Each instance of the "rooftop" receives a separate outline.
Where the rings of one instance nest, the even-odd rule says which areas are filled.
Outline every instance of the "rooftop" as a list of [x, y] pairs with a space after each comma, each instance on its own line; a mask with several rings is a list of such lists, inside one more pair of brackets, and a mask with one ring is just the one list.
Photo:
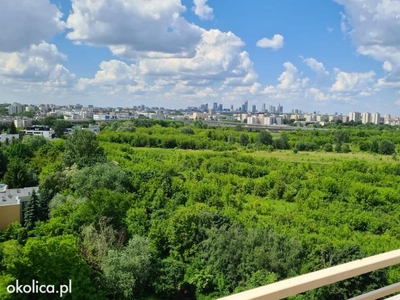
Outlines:
[[29, 197], [34, 189], [37, 193], [38, 191], [38, 187], [30, 187], [15, 189], [7, 189], [7, 185], [5, 184], [0, 184], [0, 206], [9, 205], [15, 205], [20, 203], [20, 198], [23, 197]]

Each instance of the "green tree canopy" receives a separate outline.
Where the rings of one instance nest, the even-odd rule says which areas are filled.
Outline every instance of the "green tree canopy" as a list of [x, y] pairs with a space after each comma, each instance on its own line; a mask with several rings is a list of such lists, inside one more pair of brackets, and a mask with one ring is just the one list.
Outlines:
[[115, 297], [121, 298], [123, 297], [128, 299], [137, 298], [144, 295], [148, 289], [150, 283], [152, 271], [152, 259], [149, 244], [146, 238], [138, 236], [134, 236], [129, 242], [127, 246], [121, 250], [110, 250], [107, 255], [103, 260], [102, 267], [104, 274], [105, 284]]
[[76, 163], [77, 168], [79, 169], [99, 163], [105, 162], [106, 158], [104, 153], [104, 149], [100, 147], [95, 135], [92, 131], [81, 129], [83, 130], [75, 130], [71, 136], [69, 136], [65, 144], [65, 150], [62, 156], [63, 162], [65, 166], [70, 167]]
[[37, 195], [35, 190], [33, 190], [30, 196], [29, 202], [28, 202], [26, 210], [24, 217], [24, 225], [27, 230], [32, 230], [34, 227], [36, 222], [39, 220], [40, 216], [40, 212], [39, 199]]
[[258, 142], [264, 145], [272, 145], [273, 143], [273, 139], [271, 134], [267, 131], [261, 131], [258, 135]]
[[73, 173], [71, 180], [72, 186], [80, 195], [85, 196], [90, 196], [93, 191], [99, 188], [104, 188], [118, 192], [127, 192], [132, 190], [132, 186], [130, 182], [130, 178], [129, 174], [118, 166], [111, 163], [100, 163], [93, 166], [86, 167]]

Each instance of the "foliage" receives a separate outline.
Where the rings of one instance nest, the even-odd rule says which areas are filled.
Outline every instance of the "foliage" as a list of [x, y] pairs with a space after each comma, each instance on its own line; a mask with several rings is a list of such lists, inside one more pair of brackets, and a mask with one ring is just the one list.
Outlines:
[[261, 131], [258, 135], [258, 142], [264, 145], [272, 145], [273, 140], [272, 136], [269, 132], [265, 131]]
[[147, 239], [139, 236], [135, 236], [131, 239], [130, 239], [127, 246], [120, 250], [112, 250], [108, 251], [107, 255], [102, 262], [102, 268], [104, 272], [104, 276], [105, 284], [112, 293], [114, 297], [129, 299], [145, 295], [148, 291], [148, 287], [150, 283], [152, 272], [152, 259], [150, 251], [149, 244]]
[[29, 201], [27, 205], [25, 214], [24, 215], [24, 226], [25, 226], [27, 230], [31, 230], [34, 228], [35, 224], [40, 218], [40, 212], [39, 199], [37, 195], [35, 190], [32, 190]]
[[83, 130], [75, 130], [71, 136], [69, 136], [65, 144], [65, 149], [62, 158], [63, 158], [63, 162], [66, 167], [70, 167], [76, 163], [77, 168], [81, 169], [87, 166], [91, 166], [97, 163], [105, 162], [106, 158], [105, 157], [103, 148], [100, 147], [96, 139], [96, 135], [92, 131], [81, 129]]
[[7, 158], [1, 150], [0, 151], [0, 178], [2, 178], [6, 172], [7, 170], [7, 166], [8, 160]]
[[[213, 299], [283, 279], [400, 247], [400, 232], [398, 228], [400, 167], [395, 158], [387, 157], [400, 143], [397, 127], [339, 124], [323, 128], [280, 132], [248, 130], [232, 127], [210, 127], [201, 120], [192, 125], [164, 120], [143, 119], [105, 123], [99, 136], [79, 132], [80, 137], [47, 141], [32, 138], [1, 145], [8, 167], [13, 167], [15, 155], [25, 174], [40, 173], [39, 216], [34, 228], [29, 231], [15, 222], [0, 234], [0, 288], [19, 277], [26, 279], [36, 276], [44, 281], [54, 278], [61, 282], [64, 268], [72, 279], [83, 278], [77, 289], [85, 298], [200, 299]], [[394, 267], [387, 271], [379, 271], [296, 296], [292, 299], [345, 299], [400, 280], [399, 268]], [[182, 128], [192, 128], [193, 134], [182, 133]], [[73, 291], [73, 297], [82, 297]]]
[[[29, 238], [25, 246], [20, 246], [13, 240], [5, 242], [1, 251], [3, 256], [2, 265], [10, 278], [18, 279], [20, 284], [31, 284], [33, 279], [37, 280], [40, 284], [57, 286], [67, 284], [71, 280], [73, 287], [72, 291], [74, 295], [79, 295], [80, 299], [84, 298], [89, 299], [104, 299], [102, 291], [97, 291], [92, 281], [94, 273], [79, 255], [77, 247], [77, 242], [75, 237], [68, 235], [53, 237], [47, 237], [43, 239], [35, 238]], [[42, 299], [52, 299], [53, 295], [48, 295], [48, 297]]]
[[13, 160], [8, 163], [6, 172], [4, 176], [4, 181], [8, 186], [10, 188], [19, 188], [31, 186], [35, 185], [37, 181], [36, 174], [33, 173], [31, 169], [28, 169], [26, 165], [23, 161], [17, 160]]
[[86, 167], [73, 173], [71, 177], [71, 184], [72, 188], [78, 192], [82, 196], [90, 196], [93, 191], [100, 187], [119, 192], [126, 192], [132, 190], [132, 186], [129, 180], [129, 174], [118, 166], [111, 163], [100, 163], [93, 166]]
[[64, 120], [55, 120], [53, 124], [52, 123], [52, 128], [54, 131], [57, 137], [62, 137], [67, 130], [67, 129], [72, 127], [72, 126], [71, 122]]

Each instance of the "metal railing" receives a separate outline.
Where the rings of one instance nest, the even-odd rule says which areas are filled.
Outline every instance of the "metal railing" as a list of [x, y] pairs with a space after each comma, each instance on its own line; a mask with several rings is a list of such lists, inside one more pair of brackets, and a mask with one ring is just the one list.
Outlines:
[[[218, 299], [221, 300], [269, 300], [282, 299], [327, 285], [350, 278], [400, 263], [400, 249], [380, 254], [324, 269], [284, 280], [257, 288]], [[377, 299], [400, 291], [400, 282], [390, 286], [353, 298], [353, 300], [362, 300]]]

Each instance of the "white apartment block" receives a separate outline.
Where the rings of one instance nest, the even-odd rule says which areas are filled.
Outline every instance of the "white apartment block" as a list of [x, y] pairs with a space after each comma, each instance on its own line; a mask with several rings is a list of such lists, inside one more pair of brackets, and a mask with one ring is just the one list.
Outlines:
[[368, 112], [364, 112], [361, 117], [362, 119], [362, 123], [365, 124], [370, 123], [371, 121], [371, 114]]
[[15, 119], [14, 122], [15, 127], [18, 128], [25, 128], [32, 125], [32, 119]]
[[380, 114], [378, 113], [373, 113], [371, 118], [371, 122], [374, 124], [379, 124], [380, 122]]
[[356, 122], [361, 120], [361, 113], [359, 112], [350, 112], [349, 115], [349, 122], [352, 121]]
[[47, 139], [53, 139], [55, 136], [55, 132], [50, 127], [42, 125], [36, 125], [29, 127], [23, 131], [26, 135], [41, 135]]
[[386, 114], [384, 117], [384, 124], [390, 125], [391, 115], [390, 114]]

